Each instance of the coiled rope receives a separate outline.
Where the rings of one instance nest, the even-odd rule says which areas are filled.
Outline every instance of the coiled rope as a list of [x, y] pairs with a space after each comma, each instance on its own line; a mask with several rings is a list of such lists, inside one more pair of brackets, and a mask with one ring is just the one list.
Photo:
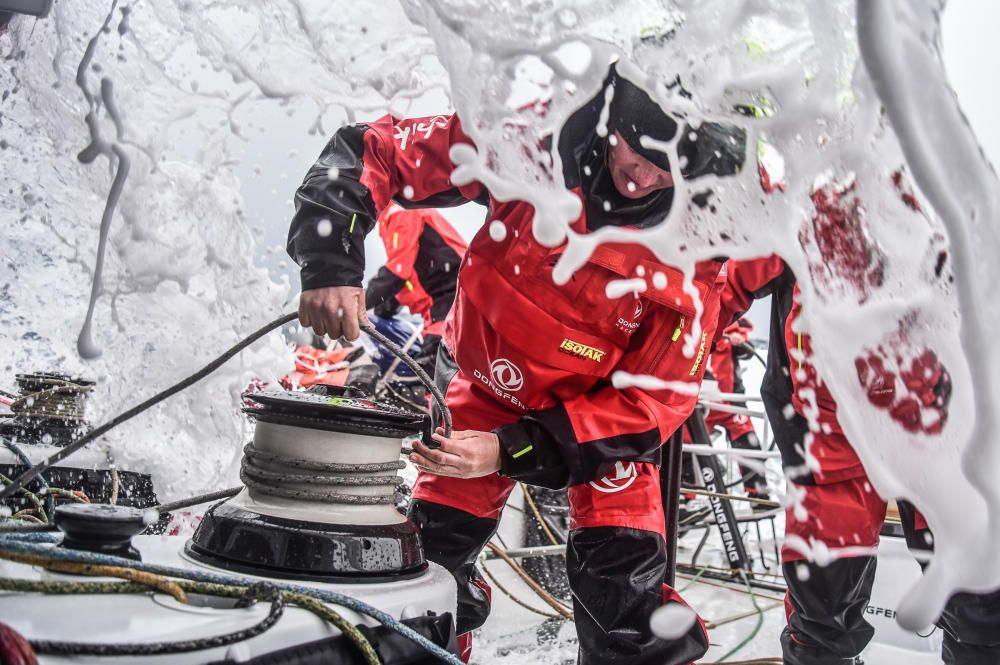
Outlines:
[[[12, 401], [10, 405], [11, 411], [17, 416], [28, 418], [40, 418], [70, 421], [82, 421], [84, 417], [84, 404], [86, 395], [93, 390], [93, 384], [81, 384], [70, 379], [56, 376], [45, 376], [29, 375], [18, 378], [20, 393]], [[39, 390], [30, 390], [35, 386], [43, 387]]]

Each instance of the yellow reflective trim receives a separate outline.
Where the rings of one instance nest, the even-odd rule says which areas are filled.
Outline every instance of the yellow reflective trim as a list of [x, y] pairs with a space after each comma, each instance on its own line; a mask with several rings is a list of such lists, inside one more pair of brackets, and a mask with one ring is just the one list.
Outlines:
[[349, 229], [349, 233], [353, 233], [355, 227], [356, 217], [356, 213], [353, 213]]
[[533, 445], [529, 444], [528, 446], [521, 450], [511, 455], [513, 459], [517, 459], [525, 454], [529, 452], [533, 449]]

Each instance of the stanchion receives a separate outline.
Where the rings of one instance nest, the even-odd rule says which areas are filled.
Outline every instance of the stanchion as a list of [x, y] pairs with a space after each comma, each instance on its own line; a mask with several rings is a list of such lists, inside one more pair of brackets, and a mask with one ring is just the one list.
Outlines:
[[664, 507], [667, 563], [665, 581], [670, 587], [674, 587], [677, 558], [678, 529], [682, 460], [682, 435], [683, 427], [670, 436], [666, 444], [666, 458], [661, 465], [660, 472], [661, 500]]

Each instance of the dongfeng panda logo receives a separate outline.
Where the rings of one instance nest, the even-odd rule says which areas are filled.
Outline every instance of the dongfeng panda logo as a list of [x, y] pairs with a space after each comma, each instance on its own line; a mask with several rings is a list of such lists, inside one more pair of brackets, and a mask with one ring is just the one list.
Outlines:
[[589, 484], [595, 489], [603, 493], [616, 493], [625, 490], [637, 479], [638, 475], [636, 466], [634, 462], [625, 463], [619, 460], [615, 465], [613, 472], [596, 481], [591, 481]]
[[493, 362], [490, 366], [490, 371], [493, 381], [504, 390], [512, 392], [516, 392], [522, 388], [524, 382], [521, 370], [512, 362], [504, 358], [502, 358]]

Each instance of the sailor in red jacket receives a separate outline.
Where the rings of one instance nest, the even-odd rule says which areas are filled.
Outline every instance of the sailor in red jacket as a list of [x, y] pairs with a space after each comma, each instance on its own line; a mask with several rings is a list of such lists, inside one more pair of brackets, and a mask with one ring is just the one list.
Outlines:
[[[836, 403], [812, 362], [812, 339], [796, 323], [802, 311], [794, 274], [779, 257], [748, 261], [731, 261], [727, 286], [722, 296], [722, 321], [730, 321], [749, 309], [752, 299], [771, 295], [772, 324], [767, 369], [761, 392], [789, 482], [794, 484], [808, 518], [799, 520], [793, 507], [786, 512], [785, 544], [782, 550], [783, 570], [788, 589], [786, 597], [787, 626], [781, 637], [785, 665], [852, 665], [871, 639], [875, 629], [864, 619], [875, 575], [875, 557], [842, 554], [825, 566], [807, 562], [803, 545], [821, 544], [834, 550], [846, 547], [875, 547], [886, 515], [887, 502], [872, 489], [864, 468], [838, 422]], [[933, 435], [944, 425], [950, 394], [950, 377], [929, 349], [911, 359], [893, 358], [892, 363], [901, 367], [898, 377], [887, 370], [880, 354], [872, 353], [855, 361], [859, 382], [873, 405], [886, 410], [902, 429]], [[860, 293], [881, 279], [878, 251], [867, 245], [859, 220], [860, 205], [850, 190], [825, 190], [814, 194], [815, 211], [812, 222], [825, 263]], [[942, 655], [946, 665], [983, 665], [1000, 663], [1000, 591], [981, 595], [958, 593], [951, 598], [938, 622], [944, 633]], [[906, 540], [911, 549], [928, 549], [931, 541], [924, 518], [909, 505], [899, 504]], [[887, 340], [886, 349], [905, 348], [904, 339]], [[807, 412], [815, 418], [819, 429], [810, 431]], [[808, 439], [812, 464], [807, 465], [804, 455]]]
[[382, 210], [378, 220], [378, 230], [387, 254], [386, 262], [369, 281], [364, 295], [366, 308], [387, 313], [405, 305], [411, 313], [423, 318], [422, 343], [416, 359], [432, 377], [438, 347], [445, 328], [445, 320], [455, 299], [459, 268], [467, 247], [465, 241], [444, 217], [433, 209], [408, 210], [395, 203], [391, 203]]
[[[474, 200], [489, 204], [489, 221], [505, 225], [504, 235], [481, 230], [471, 242], [462, 264], [455, 304], [448, 319], [436, 376], [454, 416], [455, 431], [436, 451], [418, 444], [411, 458], [423, 469], [414, 487], [410, 515], [422, 529], [426, 555], [453, 572], [459, 588], [458, 632], [464, 634], [484, 623], [489, 609], [489, 589], [474, 563], [496, 529], [502, 508], [517, 480], [550, 488], [568, 487], [572, 521], [566, 555], [582, 663], [687, 665], [707, 651], [707, 636], [699, 620], [676, 639], [663, 640], [650, 633], [650, 613], [666, 602], [683, 602], [664, 582], [666, 554], [658, 468], [662, 444], [693, 410], [698, 392], [611, 386], [611, 374], [619, 371], [698, 386], [717, 320], [722, 261], [698, 263], [693, 279], [703, 306], [697, 323], [695, 303], [682, 288], [682, 276], [639, 245], [605, 244], [562, 286], [552, 281], [553, 266], [566, 248], [540, 246], [532, 234], [534, 207], [523, 201], [499, 201], [480, 182], [457, 187], [451, 183], [450, 147], [470, 142], [456, 116], [400, 120], [387, 115], [377, 121], [344, 127], [334, 136], [296, 194], [297, 210], [289, 235], [289, 252], [302, 268], [301, 322], [332, 336], [356, 336], [363, 313], [363, 240], [382, 210], [405, 189], [410, 205], [440, 206]], [[603, 90], [567, 120], [558, 143], [566, 185], [581, 199], [583, 211], [572, 227], [581, 234], [606, 225], [645, 227], [662, 221], [673, 200], [671, 167], [664, 153], [641, 148], [640, 136], [669, 141], [680, 128], [642, 90], [611, 72], [607, 84], [615, 87], [606, 136], [597, 132], [605, 97]], [[746, 133], [705, 122], [696, 131], [684, 127], [678, 142], [686, 176], [695, 187], [700, 174], [730, 174], [742, 167]], [[608, 283], [624, 279], [644, 279], [647, 288], [638, 296], [606, 297]], [[697, 329], [695, 357], [684, 355], [684, 334]], [[317, 224], [332, 219], [333, 233], [317, 234]], [[338, 179], [326, 176], [332, 166], [339, 168]]]
[[[744, 393], [745, 389], [741, 378], [740, 361], [751, 357], [746, 348], [749, 333], [753, 330], [752, 322], [742, 317], [724, 329], [722, 335], [716, 342], [709, 360], [710, 371], [721, 393]], [[750, 450], [762, 450], [752, 421], [748, 416], [715, 410], [709, 410], [706, 415], [706, 423], [709, 428], [720, 427], [724, 429], [731, 445], [735, 448]], [[762, 499], [770, 499], [765, 478], [752, 468], [741, 465], [740, 470], [745, 490], [749, 496]], [[742, 402], [735, 406], [745, 406]]]

